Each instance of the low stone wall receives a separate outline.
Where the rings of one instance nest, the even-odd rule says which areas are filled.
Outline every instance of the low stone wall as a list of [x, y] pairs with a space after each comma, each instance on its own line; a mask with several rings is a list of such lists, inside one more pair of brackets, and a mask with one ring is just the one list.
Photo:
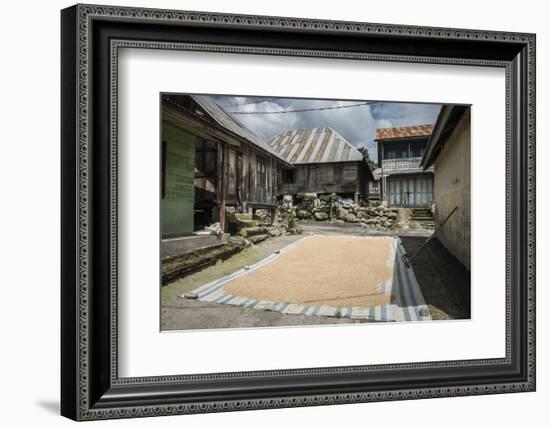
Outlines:
[[[385, 203], [373, 201], [369, 203], [355, 204], [351, 200], [343, 199], [336, 194], [332, 194], [317, 196], [317, 193], [302, 193], [296, 195], [296, 204], [292, 207], [296, 220], [336, 221], [343, 221], [369, 227], [377, 227], [392, 228], [397, 222], [398, 213], [396, 208], [388, 208]], [[291, 214], [286, 206], [286, 215]]]
[[170, 257], [162, 260], [162, 285], [166, 284], [178, 278], [180, 278], [212, 265], [220, 260], [224, 260], [240, 252], [250, 244], [247, 240], [241, 237], [232, 237], [229, 241], [216, 246], [203, 248], [194, 250], [183, 255]]

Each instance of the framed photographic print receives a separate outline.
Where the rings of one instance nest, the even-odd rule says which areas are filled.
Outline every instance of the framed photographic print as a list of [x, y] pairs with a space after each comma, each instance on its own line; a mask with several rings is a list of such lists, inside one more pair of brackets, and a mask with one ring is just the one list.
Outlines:
[[132, 417], [528, 391], [535, 391], [535, 36], [531, 34], [84, 5], [62, 10], [62, 361], [62, 415], [77, 420]]

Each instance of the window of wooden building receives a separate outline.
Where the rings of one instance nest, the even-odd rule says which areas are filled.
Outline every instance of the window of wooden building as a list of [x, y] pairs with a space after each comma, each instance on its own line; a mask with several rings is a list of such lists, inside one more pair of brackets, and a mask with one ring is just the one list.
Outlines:
[[340, 181], [343, 179], [344, 169], [344, 165], [342, 164], [334, 164], [333, 168], [334, 178], [335, 181]]
[[237, 195], [237, 152], [231, 149], [228, 149], [228, 169], [227, 173], [228, 185], [228, 191], [227, 196], [229, 201], [236, 201]]
[[263, 159], [257, 159], [256, 177], [256, 189], [257, 197], [259, 202], [265, 202], [266, 192], [267, 181], [266, 180], [266, 161]]
[[427, 141], [423, 140], [421, 141], [416, 141], [410, 142], [410, 157], [413, 158], [421, 158], [424, 152], [425, 144], [426, 146]]
[[384, 152], [383, 159], [387, 160], [407, 158], [418, 158], [422, 157], [427, 140], [423, 139], [421, 140], [390, 142], [386, 143], [383, 148]]
[[282, 177], [283, 183], [288, 184], [293, 184], [295, 181], [295, 173], [294, 169], [283, 169], [282, 172]]

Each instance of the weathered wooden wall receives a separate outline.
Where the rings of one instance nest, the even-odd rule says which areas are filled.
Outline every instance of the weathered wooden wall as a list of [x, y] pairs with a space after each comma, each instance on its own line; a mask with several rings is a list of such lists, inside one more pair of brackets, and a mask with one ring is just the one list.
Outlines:
[[[210, 148], [213, 143], [217, 146], [213, 155], [197, 154], [200, 166], [197, 170], [195, 186], [202, 193], [207, 188], [211, 191], [201, 195], [200, 199], [215, 200], [221, 206], [223, 201], [227, 207], [246, 204], [275, 204], [277, 195], [277, 180], [278, 165], [276, 160], [260, 152], [252, 146], [242, 144], [240, 150], [215, 141], [206, 141], [201, 138], [201, 144]], [[205, 180], [199, 171], [204, 170], [215, 170], [215, 174], [211, 174], [209, 180]]]
[[253, 147], [242, 143], [240, 157], [241, 168], [237, 168], [237, 176], [236, 181], [239, 185], [237, 191], [240, 197], [236, 201], [241, 203], [275, 204], [277, 195], [277, 177], [278, 169], [277, 160], [262, 153]]
[[287, 183], [280, 179], [280, 193], [295, 194], [299, 192], [335, 193], [344, 194], [353, 194], [357, 192], [362, 196], [366, 196], [367, 171], [361, 162], [342, 162], [338, 163], [321, 163], [315, 164], [295, 165], [293, 183]]
[[[258, 146], [220, 128], [167, 101], [163, 101], [163, 145], [167, 146], [163, 155], [163, 200], [162, 204], [163, 224], [163, 236], [177, 236], [186, 234], [218, 221], [224, 226], [226, 207], [246, 204], [252, 207], [258, 206], [275, 205], [278, 190], [277, 177], [279, 160], [264, 151]], [[183, 154], [178, 154], [176, 148], [186, 139], [193, 140], [193, 145]], [[168, 133], [167, 126], [178, 134], [170, 138], [170, 144], [165, 140]], [[184, 196], [180, 188], [188, 188]], [[186, 180], [179, 176], [185, 172]], [[185, 161], [185, 169], [181, 166]]]

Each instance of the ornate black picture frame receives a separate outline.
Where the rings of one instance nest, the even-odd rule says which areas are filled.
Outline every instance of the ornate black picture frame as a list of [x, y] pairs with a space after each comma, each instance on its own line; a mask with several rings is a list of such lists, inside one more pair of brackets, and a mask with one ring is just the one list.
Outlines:
[[[531, 34], [253, 16], [84, 5], [77, 5], [61, 11], [62, 41], [62, 145], [62, 275], [61, 298], [62, 340], [61, 413], [68, 418], [83, 420], [240, 410], [529, 391], [535, 391], [535, 35]], [[506, 73], [506, 206], [506, 354], [505, 358], [421, 363], [354, 366], [177, 376], [119, 378], [117, 363], [117, 66], [117, 51], [122, 47], [189, 50], [367, 60], [503, 67]]]

